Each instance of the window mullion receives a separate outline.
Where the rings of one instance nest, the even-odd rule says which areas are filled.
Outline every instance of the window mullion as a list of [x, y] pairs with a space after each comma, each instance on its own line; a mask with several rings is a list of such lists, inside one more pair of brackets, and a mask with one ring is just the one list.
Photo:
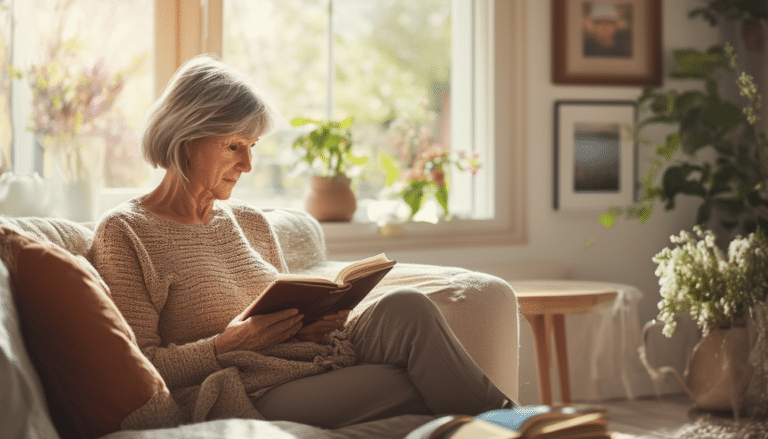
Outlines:
[[[27, 78], [13, 78], [11, 92], [13, 136], [13, 169], [16, 175], [26, 176], [36, 172], [42, 173], [42, 166], [36, 166], [38, 162], [42, 162], [40, 156], [35, 147], [34, 133], [28, 129], [32, 113], [32, 92], [30, 87], [27, 83]], [[33, 27], [21, 21], [28, 17], [32, 17], [32, 2], [14, 1], [12, 5], [12, 35], [11, 40], [12, 44], [11, 65], [24, 70], [30, 66], [33, 60], [30, 55], [34, 52], [31, 46], [33, 42], [29, 36], [21, 33]]]
[[[450, 102], [451, 150], [473, 153], [475, 116], [474, 109], [474, 82], [473, 78], [474, 62], [474, 1], [452, 0], [451, 45]], [[455, 213], [472, 213], [473, 183], [468, 173], [451, 171], [451, 185], [450, 210]]]
[[326, 116], [329, 121], [333, 118], [334, 100], [335, 67], [334, 66], [335, 61], [334, 56], [335, 52], [334, 47], [334, 31], [333, 20], [334, 8], [333, 6], [334, 0], [328, 0], [328, 32], [327, 51], [328, 55], [327, 76], [327, 89]]
[[495, 45], [494, 35], [495, 31], [494, 15], [495, 1], [490, 0], [476, 2], [474, 58], [474, 82], [472, 86], [475, 94], [474, 109], [475, 118], [474, 147], [474, 152], [479, 154], [483, 164], [482, 171], [485, 177], [473, 179], [473, 211], [477, 218], [493, 218], [495, 214], [496, 187], [493, 183], [495, 178], [497, 164], [502, 163], [497, 156], [498, 151], [495, 147], [494, 126], [495, 89], [494, 60], [493, 53]]

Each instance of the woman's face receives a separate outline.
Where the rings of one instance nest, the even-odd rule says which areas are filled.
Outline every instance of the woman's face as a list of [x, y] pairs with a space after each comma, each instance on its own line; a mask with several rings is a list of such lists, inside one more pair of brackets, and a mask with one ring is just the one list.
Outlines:
[[231, 135], [229, 136], [214, 136], [192, 141], [187, 144], [187, 153], [190, 165], [189, 170], [190, 185], [195, 192], [207, 191], [216, 199], [224, 200], [229, 198], [233, 189], [242, 173], [251, 172], [252, 147], [259, 138], [250, 138], [239, 135]]

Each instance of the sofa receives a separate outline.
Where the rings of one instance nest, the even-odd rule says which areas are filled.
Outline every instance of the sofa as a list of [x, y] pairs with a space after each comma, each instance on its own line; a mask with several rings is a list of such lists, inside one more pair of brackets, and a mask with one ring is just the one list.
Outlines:
[[[386, 292], [398, 286], [413, 286], [429, 296], [445, 316], [453, 331], [482, 370], [511, 398], [517, 400], [518, 376], [519, 322], [517, 303], [513, 290], [506, 282], [494, 276], [464, 269], [423, 264], [399, 263], [351, 314], [359, 314]], [[68, 433], [59, 431], [49, 409], [46, 379], [39, 373], [22, 330], [24, 323], [16, 305], [14, 284], [8, 267], [0, 263], [0, 395], [0, 438], [66, 438]], [[333, 429], [292, 422], [249, 419], [218, 419], [159, 428], [116, 431], [100, 436], [105, 439], [136, 438], [353, 438], [402, 438], [418, 427], [435, 420], [435, 415], [397, 413], [391, 416]], [[290, 272], [329, 275], [339, 270], [346, 262], [328, 259], [322, 228], [318, 222], [301, 210], [278, 208], [265, 210], [265, 214], [276, 232]], [[73, 222], [62, 218], [25, 217], [17, 218], [0, 215], [0, 227], [15, 230], [47, 244], [63, 249], [98, 275], [89, 263], [89, 253], [94, 224]], [[386, 379], [371, 383], [372, 388], [399, 389], [397, 381], [404, 374], [392, 374], [392, 383]], [[378, 253], [373, 247], [370, 254]]]

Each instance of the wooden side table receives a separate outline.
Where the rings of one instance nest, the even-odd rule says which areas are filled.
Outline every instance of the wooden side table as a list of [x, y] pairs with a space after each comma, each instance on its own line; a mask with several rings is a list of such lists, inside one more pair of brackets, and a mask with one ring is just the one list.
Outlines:
[[521, 312], [531, 325], [534, 337], [541, 404], [552, 405], [552, 393], [550, 377], [550, 358], [552, 334], [558, 359], [558, 371], [562, 403], [571, 403], [569, 371], [567, 355], [565, 325], [565, 314], [585, 313], [600, 303], [614, 300], [619, 292], [610, 286], [598, 283], [567, 280], [548, 280], [544, 281], [529, 281], [509, 282], [515, 292]]

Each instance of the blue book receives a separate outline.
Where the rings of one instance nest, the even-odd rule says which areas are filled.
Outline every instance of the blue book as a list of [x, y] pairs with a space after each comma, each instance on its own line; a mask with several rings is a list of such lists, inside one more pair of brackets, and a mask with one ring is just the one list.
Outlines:
[[503, 409], [486, 412], [475, 417], [475, 419], [486, 421], [513, 431], [520, 435], [511, 437], [550, 439], [576, 439], [609, 438], [610, 435], [607, 430], [607, 413], [604, 407], [589, 405], [577, 405], [548, 406], [544, 405], [523, 406], [510, 409]]

